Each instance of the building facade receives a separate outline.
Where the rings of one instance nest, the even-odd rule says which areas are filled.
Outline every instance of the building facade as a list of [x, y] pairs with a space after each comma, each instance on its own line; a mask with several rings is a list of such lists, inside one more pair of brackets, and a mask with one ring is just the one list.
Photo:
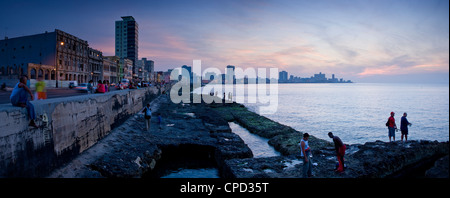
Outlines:
[[125, 16], [119, 21], [115, 21], [115, 55], [121, 58], [125, 58], [129, 59], [133, 61], [133, 71], [136, 62], [138, 61], [138, 39], [139, 31], [138, 24], [132, 16]]
[[121, 79], [127, 79], [131, 81], [133, 78], [133, 61], [130, 59], [124, 58], [120, 58], [121, 65], [123, 66], [123, 75]]
[[91, 73], [91, 78], [94, 82], [98, 82], [99, 80], [103, 81], [104, 80], [103, 75], [103, 56], [101, 51], [95, 49], [89, 48], [88, 49], [89, 56], [88, 60], [89, 70]]
[[113, 58], [117, 56], [105, 56], [103, 58], [103, 79], [105, 80], [109, 80], [110, 83], [116, 83], [116, 85], [119, 81], [118, 75], [119, 65], [119, 61], [118, 56], [117, 58]]
[[93, 77], [95, 66], [94, 69], [90, 63], [100, 65], [96, 60], [101, 58], [101, 52], [96, 49], [96, 57], [89, 56], [91, 51], [89, 47], [88, 42], [68, 33], [55, 29], [56, 31], [8, 39], [0, 40], [0, 80], [7, 82], [8, 78], [16, 80], [20, 75], [27, 75], [29, 79], [37, 79], [40, 75], [45, 80], [55, 80], [55, 87], [62, 87], [64, 81], [75, 81], [79, 83], [84, 83], [89, 81]]

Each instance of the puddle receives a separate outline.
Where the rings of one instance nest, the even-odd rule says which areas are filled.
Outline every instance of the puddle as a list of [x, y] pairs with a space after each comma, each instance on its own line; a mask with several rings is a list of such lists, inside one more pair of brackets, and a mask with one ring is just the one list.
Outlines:
[[153, 178], [220, 178], [219, 170], [215, 161], [214, 155], [215, 151], [214, 147], [209, 146], [182, 144], [178, 145], [165, 146], [161, 148], [162, 152], [162, 156], [161, 159], [157, 161], [156, 165], [153, 171], [147, 173], [142, 177]]
[[240, 136], [252, 151], [254, 156], [254, 158], [271, 157], [276, 156], [280, 156], [281, 154], [268, 144], [268, 139], [260, 137], [260, 136], [250, 133], [248, 130], [233, 122], [228, 123], [233, 133], [234, 133]]
[[295, 160], [291, 160], [284, 162], [284, 166], [286, 166], [282, 169], [284, 170], [288, 169], [293, 168], [297, 165], [299, 164], [303, 164], [303, 161], [301, 160], [293, 159]]
[[191, 169], [179, 168], [181, 169], [170, 171], [167, 175], [160, 177], [163, 178], [220, 178], [218, 169], [216, 168], [205, 168]]
[[184, 115], [188, 116], [192, 118], [196, 118], [194, 113], [181, 113]]

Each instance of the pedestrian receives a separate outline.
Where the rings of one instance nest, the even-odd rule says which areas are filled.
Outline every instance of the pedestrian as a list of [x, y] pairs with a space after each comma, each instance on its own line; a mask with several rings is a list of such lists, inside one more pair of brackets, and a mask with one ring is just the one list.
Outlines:
[[33, 104], [29, 102], [28, 98], [27, 93], [31, 96], [31, 100], [35, 99], [34, 98], [33, 95], [31, 91], [27, 86], [27, 76], [23, 75], [20, 79], [19, 83], [16, 84], [10, 96], [10, 100], [13, 106], [24, 107], [27, 109], [28, 116], [30, 120], [29, 126], [34, 126], [32, 127], [38, 128], [34, 121], [36, 119], [35, 110]]
[[395, 121], [394, 115], [396, 114], [394, 112], [390, 112], [391, 116], [389, 117], [387, 122], [386, 125], [388, 128], [389, 143], [390, 141], [391, 143], [391, 138], [392, 136], [394, 143], [395, 141], [395, 132], [397, 128]]
[[309, 135], [308, 133], [304, 133], [299, 145], [300, 145], [301, 151], [301, 153], [300, 153], [303, 160], [303, 177], [306, 178], [312, 177], [312, 162], [310, 157], [311, 151], [311, 150], [308, 144]]
[[37, 100], [46, 99], [47, 99], [47, 96], [45, 88], [46, 85], [44, 81], [43, 82], [43, 77], [41, 76], [38, 77], [38, 82], [35, 84], [36, 88], [37, 97], [36, 98]]
[[159, 129], [162, 129], [162, 118], [160, 113], [156, 114], [158, 115], [157, 119], [158, 117], [158, 120]]
[[90, 80], [87, 85], [87, 92], [88, 94], [92, 94], [93, 92], [93, 80]]
[[336, 172], [343, 172], [344, 170], [344, 158], [346, 147], [343, 143], [341, 139], [337, 136], [334, 136], [332, 132], [329, 132], [328, 135], [331, 139], [332, 137], [335, 147], [335, 149], [337, 157], [339, 164], [337, 170], [336, 168]]
[[96, 93], [105, 93], [105, 85], [101, 82], [103, 81], [99, 80], [98, 83], [96, 91]]
[[106, 80], [103, 80], [103, 82], [105, 89], [105, 93], [108, 92], [108, 85]]
[[401, 131], [401, 140], [403, 143], [403, 137], [405, 137], [405, 142], [407, 141], [408, 131], [408, 126], [409, 126], [413, 125], [408, 121], [406, 117], [407, 117], [407, 113], [405, 111], [401, 119], [401, 125], [400, 129]]
[[151, 120], [151, 116], [152, 112], [151, 111], [150, 104], [147, 104], [144, 108], [142, 112], [143, 113], [144, 113], [145, 122], [146, 126], [146, 130], [149, 131], [150, 129]]

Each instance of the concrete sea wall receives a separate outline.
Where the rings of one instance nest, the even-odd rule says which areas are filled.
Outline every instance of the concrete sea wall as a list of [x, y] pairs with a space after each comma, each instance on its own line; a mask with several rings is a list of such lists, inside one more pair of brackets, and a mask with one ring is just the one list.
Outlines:
[[125, 90], [99, 94], [84, 95], [62, 98], [51, 99], [31, 102], [34, 104], [39, 128], [28, 127], [29, 120], [26, 109], [6, 104], [0, 105], [0, 177], [39, 177], [44, 176], [54, 169], [67, 162], [93, 145], [108, 134], [115, 127], [121, 124], [132, 115], [140, 110], [160, 93], [169, 88], [165, 87], [159, 89], [152, 87], [136, 90]]

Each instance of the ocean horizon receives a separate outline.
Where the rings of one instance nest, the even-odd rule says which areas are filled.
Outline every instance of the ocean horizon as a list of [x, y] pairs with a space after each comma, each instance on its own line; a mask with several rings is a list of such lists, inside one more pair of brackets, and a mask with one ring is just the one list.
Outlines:
[[[371, 141], [389, 141], [387, 128], [385, 124], [391, 112], [395, 112], [396, 123], [399, 129], [402, 115], [406, 111], [408, 121], [413, 124], [409, 128], [408, 140], [449, 141], [449, 84], [443, 83], [423, 83], [419, 84], [403, 83], [279, 83], [278, 88], [278, 99], [275, 114], [260, 114], [282, 124], [292, 127], [298, 131], [305, 132], [322, 139], [329, 140], [327, 133], [331, 131], [342, 139], [347, 144], [365, 143]], [[252, 100], [248, 93], [248, 85], [236, 84], [234, 88], [234, 93], [239, 89], [245, 89], [245, 102], [241, 103], [254, 113], [259, 113], [259, 107], [269, 105], [259, 102], [257, 97], [255, 103], [248, 103]], [[395, 133], [395, 140], [400, 140], [401, 131]], [[215, 86], [217, 91], [221, 89], [221, 85], [206, 85]], [[267, 87], [263, 88], [269, 94], [271, 90]]]

